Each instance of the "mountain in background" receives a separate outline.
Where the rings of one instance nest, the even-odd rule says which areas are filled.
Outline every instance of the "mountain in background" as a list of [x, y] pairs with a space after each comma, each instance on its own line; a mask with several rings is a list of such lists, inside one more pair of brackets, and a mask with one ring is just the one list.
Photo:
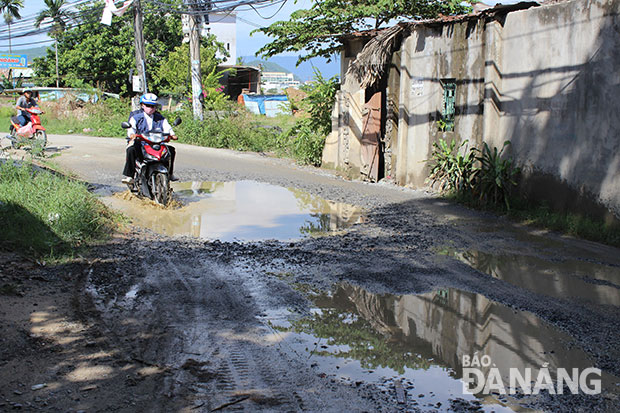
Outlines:
[[7, 51], [0, 51], [0, 54], [25, 55], [29, 56], [28, 57], [28, 65], [31, 65], [35, 57], [39, 57], [46, 56], [47, 52], [48, 46], [42, 46], [40, 47], [26, 49], [14, 50], [10, 53]]
[[297, 79], [303, 82], [310, 80], [314, 78], [314, 68], [318, 69], [323, 77], [328, 78], [340, 74], [340, 61], [339, 56], [328, 63], [326, 59], [317, 57], [311, 59], [296, 66], [297, 56], [275, 56], [265, 60], [258, 60], [252, 56], [241, 57], [247, 65], [256, 66], [251, 62], [267, 62], [279, 66], [285, 70], [276, 70], [268, 69], [264, 63], [263, 68], [264, 71], [282, 71], [294, 74]]

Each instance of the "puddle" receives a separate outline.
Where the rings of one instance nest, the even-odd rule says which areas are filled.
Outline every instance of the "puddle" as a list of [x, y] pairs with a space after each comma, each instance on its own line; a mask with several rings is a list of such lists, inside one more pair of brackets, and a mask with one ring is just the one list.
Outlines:
[[[558, 368], [583, 370], [594, 365], [585, 353], [572, 345], [570, 337], [527, 312], [517, 311], [487, 299], [482, 295], [451, 289], [445, 289], [426, 294], [397, 296], [386, 294], [372, 294], [361, 288], [342, 282], [331, 293], [311, 296], [315, 306], [310, 317], [295, 320], [290, 313], [280, 311], [265, 315], [264, 319], [269, 323], [280, 346], [285, 351], [307, 360], [321, 372], [352, 383], [373, 382], [393, 394], [395, 382], [400, 382], [407, 393], [408, 405], [440, 411], [448, 411], [456, 398], [480, 404], [484, 411], [501, 411], [524, 410], [513, 396], [490, 395], [483, 399], [463, 392], [463, 356], [489, 355], [508, 388], [510, 368], [517, 368], [521, 373], [530, 368], [535, 382], [540, 367], [546, 362], [553, 378]], [[603, 389], [614, 388], [620, 379], [603, 374]]]
[[534, 256], [511, 254], [491, 254], [473, 250], [465, 252], [458, 252], [447, 250], [439, 253], [454, 257], [476, 269], [493, 277], [540, 294], [560, 298], [575, 298], [599, 305], [607, 305], [620, 306], [620, 267], [578, 260], [555, 260], [539, 258]]
[[328, 234], [348, 227], [363, 220], [361, 208], [346, 204], [331, 202], [298, 189], [281, 187], [252, 181], [238, 181], [234, 182], [195, 182], [173, 183], [175, 198], [185, 205], [181, 208], [170, 210], [154, 207], [145, 207], [144, 203], [112, 196], [101, 198], [106, 204], [121, 211], [132, 219], [134, 224], [169, 236], [186, 235], [207, 239], [218, 239], [224, 241], [254, 241], [272, 239], [283, 241], [297, 239], [313, 235]]

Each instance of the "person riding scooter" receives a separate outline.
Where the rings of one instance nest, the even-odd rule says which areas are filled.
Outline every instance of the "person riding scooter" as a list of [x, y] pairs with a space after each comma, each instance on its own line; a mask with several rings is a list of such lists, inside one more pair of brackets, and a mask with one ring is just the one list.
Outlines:
[[[174, 133], [171, 126], [165, 117], [157, 111], [157, 101], [158, 97], [152, 93], [146, 93], [140, 97], [141, 109], [130, 113], [128, 122], [131, 126], [127, 131], [127, 138], [128, 144], [126, 150], [126, 160], [123, 172], [124, 177], [121, 182], [127, 184], [132, 184], [136, 160], [142, 161], [142, 152], [139, 141], [135, 139], [137, 134], [144, 134], [155, 129], [161, 130], [163, 133], [171, 135], [171, 139], [175, 140], [179, 139]], [[170, 152], [170, 167], [169, 165], [170, 180], [175, 181], [178, 179], [173, 175], [173, 168], [176, 152], [174, 147], [167, 145]]]
[[16, 103], [16, 109], [18, 110], [18, 114], [17, 118], [19, 122], [20, 126], [26, 126], [30, 121], [30, 113], [26, 110], [35, 107], [39, 107], [36, 101], [33, 97], [33, 91], [29, 89], [24, 89], [22, 96], [19, 97]]

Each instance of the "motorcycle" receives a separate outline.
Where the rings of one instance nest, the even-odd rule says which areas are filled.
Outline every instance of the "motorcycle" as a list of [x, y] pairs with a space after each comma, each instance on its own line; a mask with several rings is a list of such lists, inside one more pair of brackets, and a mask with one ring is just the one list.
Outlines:
[[[171, 135], [158, 130], [152, 130], [144, 134], [137, 134], [135, 139], [139, 141], [142, 154], [142, 161], [136, 160], [135, 170], [133, 178], [133, 183], [127, 184], [131, 192], [136, 194], [141, 197], [147, 197], [161, 205], [165, 206], [168, 202], [170, 197], [170, 177], [168, 166], [170, 163], [170, 152], [166, 143], [170, 141]], [[132, 127], [128, 122], [124, 122], [120, 125], [126, 129]], [[176, 126], [181, 123], [181, 119], [177, 118], [172, 126]]]
[[8, 137], [11, 141], [12, 146], [15, 148], [21, 144], [32, 140], [40, 141], [44, 149], [47, 143], [47, 136], [45, 128], [42, 126], [41, 122], [40, 115], [44, 113], [39, 107], [33, 107], [25, 110], [30, 113], [30, 121], [25, 126], [21, 126], [16, 115], [10, 118], [9, 135]]

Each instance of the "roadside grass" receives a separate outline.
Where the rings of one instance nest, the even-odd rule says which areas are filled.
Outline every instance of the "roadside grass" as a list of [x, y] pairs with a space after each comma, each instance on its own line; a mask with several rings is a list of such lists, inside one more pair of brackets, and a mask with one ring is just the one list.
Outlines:
[[[295, 125], [296, 119], [293, 115], [279, 115], [272, 118], [251, 113], [234, 102], [230, 102], [225, 111], [206, 112], [203, 122], [195, 120], [190, 108], [174, 112], [161, 111], [172, 122], [177, 117], [182, 117], [183, 123], [175, 128], [180, 142], [199, 146], [268, 153], [275, 156], [292, 158], [301, 163], [305, 163], [306, 158], [304, 149], [289, 133]], [[48, 134], [75, 134], [95, 136], [124, 138], [126, 133], [120, 126], [121, 122], [126, 121], [130, 112], [130, 101], [126, 99], [108, 99], [96, 104], [76, 105], [70, 101], [42, 102], [41, 107], [45, 112], [41, 119]], [[15, 115], [14, 105], [0, 107], [0, 131], [8, 133], [10, 116]]]
[[620, 228], [616, 225], [609, 225], [602, 220], [579, 214], [574, 213], [554, 211], [546, 204], [536, 204], [519, 199], [512, 199], [510, 203], [511, 207], [508, 211], [504, 207], [481, 207], [479, 203], [468, 198], [451, 193], [444, 195], [444, 198], [460, 203], [475, 209], [490, 211], [505, 216], [513, 221], [538, 228], [556, 231], [560, 233], [620, 248]]
[[70, 257], [78, 250], [89, 243], [104, 239], [114, 227], [117, 218], [89, 192], [84, 184], [37, 168], [27, 162], [19, 165], [11, 161], [6, 161], [0, 165], [0, 224], [2, 228], [0, 235], [0, 243], [14, 251], [48, 259], [60, 259]]
[[[126, 134], [120, 126], [121, 122], [126, 121], [130, 112], [130, 102], [126, 99], [107, 99], [94, 104], [79, 104], [66, 100], [61, 100], [53, 102], [41, 102], [40, 107], [45, 112], [40, 118], [48, 134], [75, 134], [108, 137], [120, 137]], [[10, 117], [16, 114], [13, 104], [5, 106], [0, 106], [0, 131], [8, 134]]]

